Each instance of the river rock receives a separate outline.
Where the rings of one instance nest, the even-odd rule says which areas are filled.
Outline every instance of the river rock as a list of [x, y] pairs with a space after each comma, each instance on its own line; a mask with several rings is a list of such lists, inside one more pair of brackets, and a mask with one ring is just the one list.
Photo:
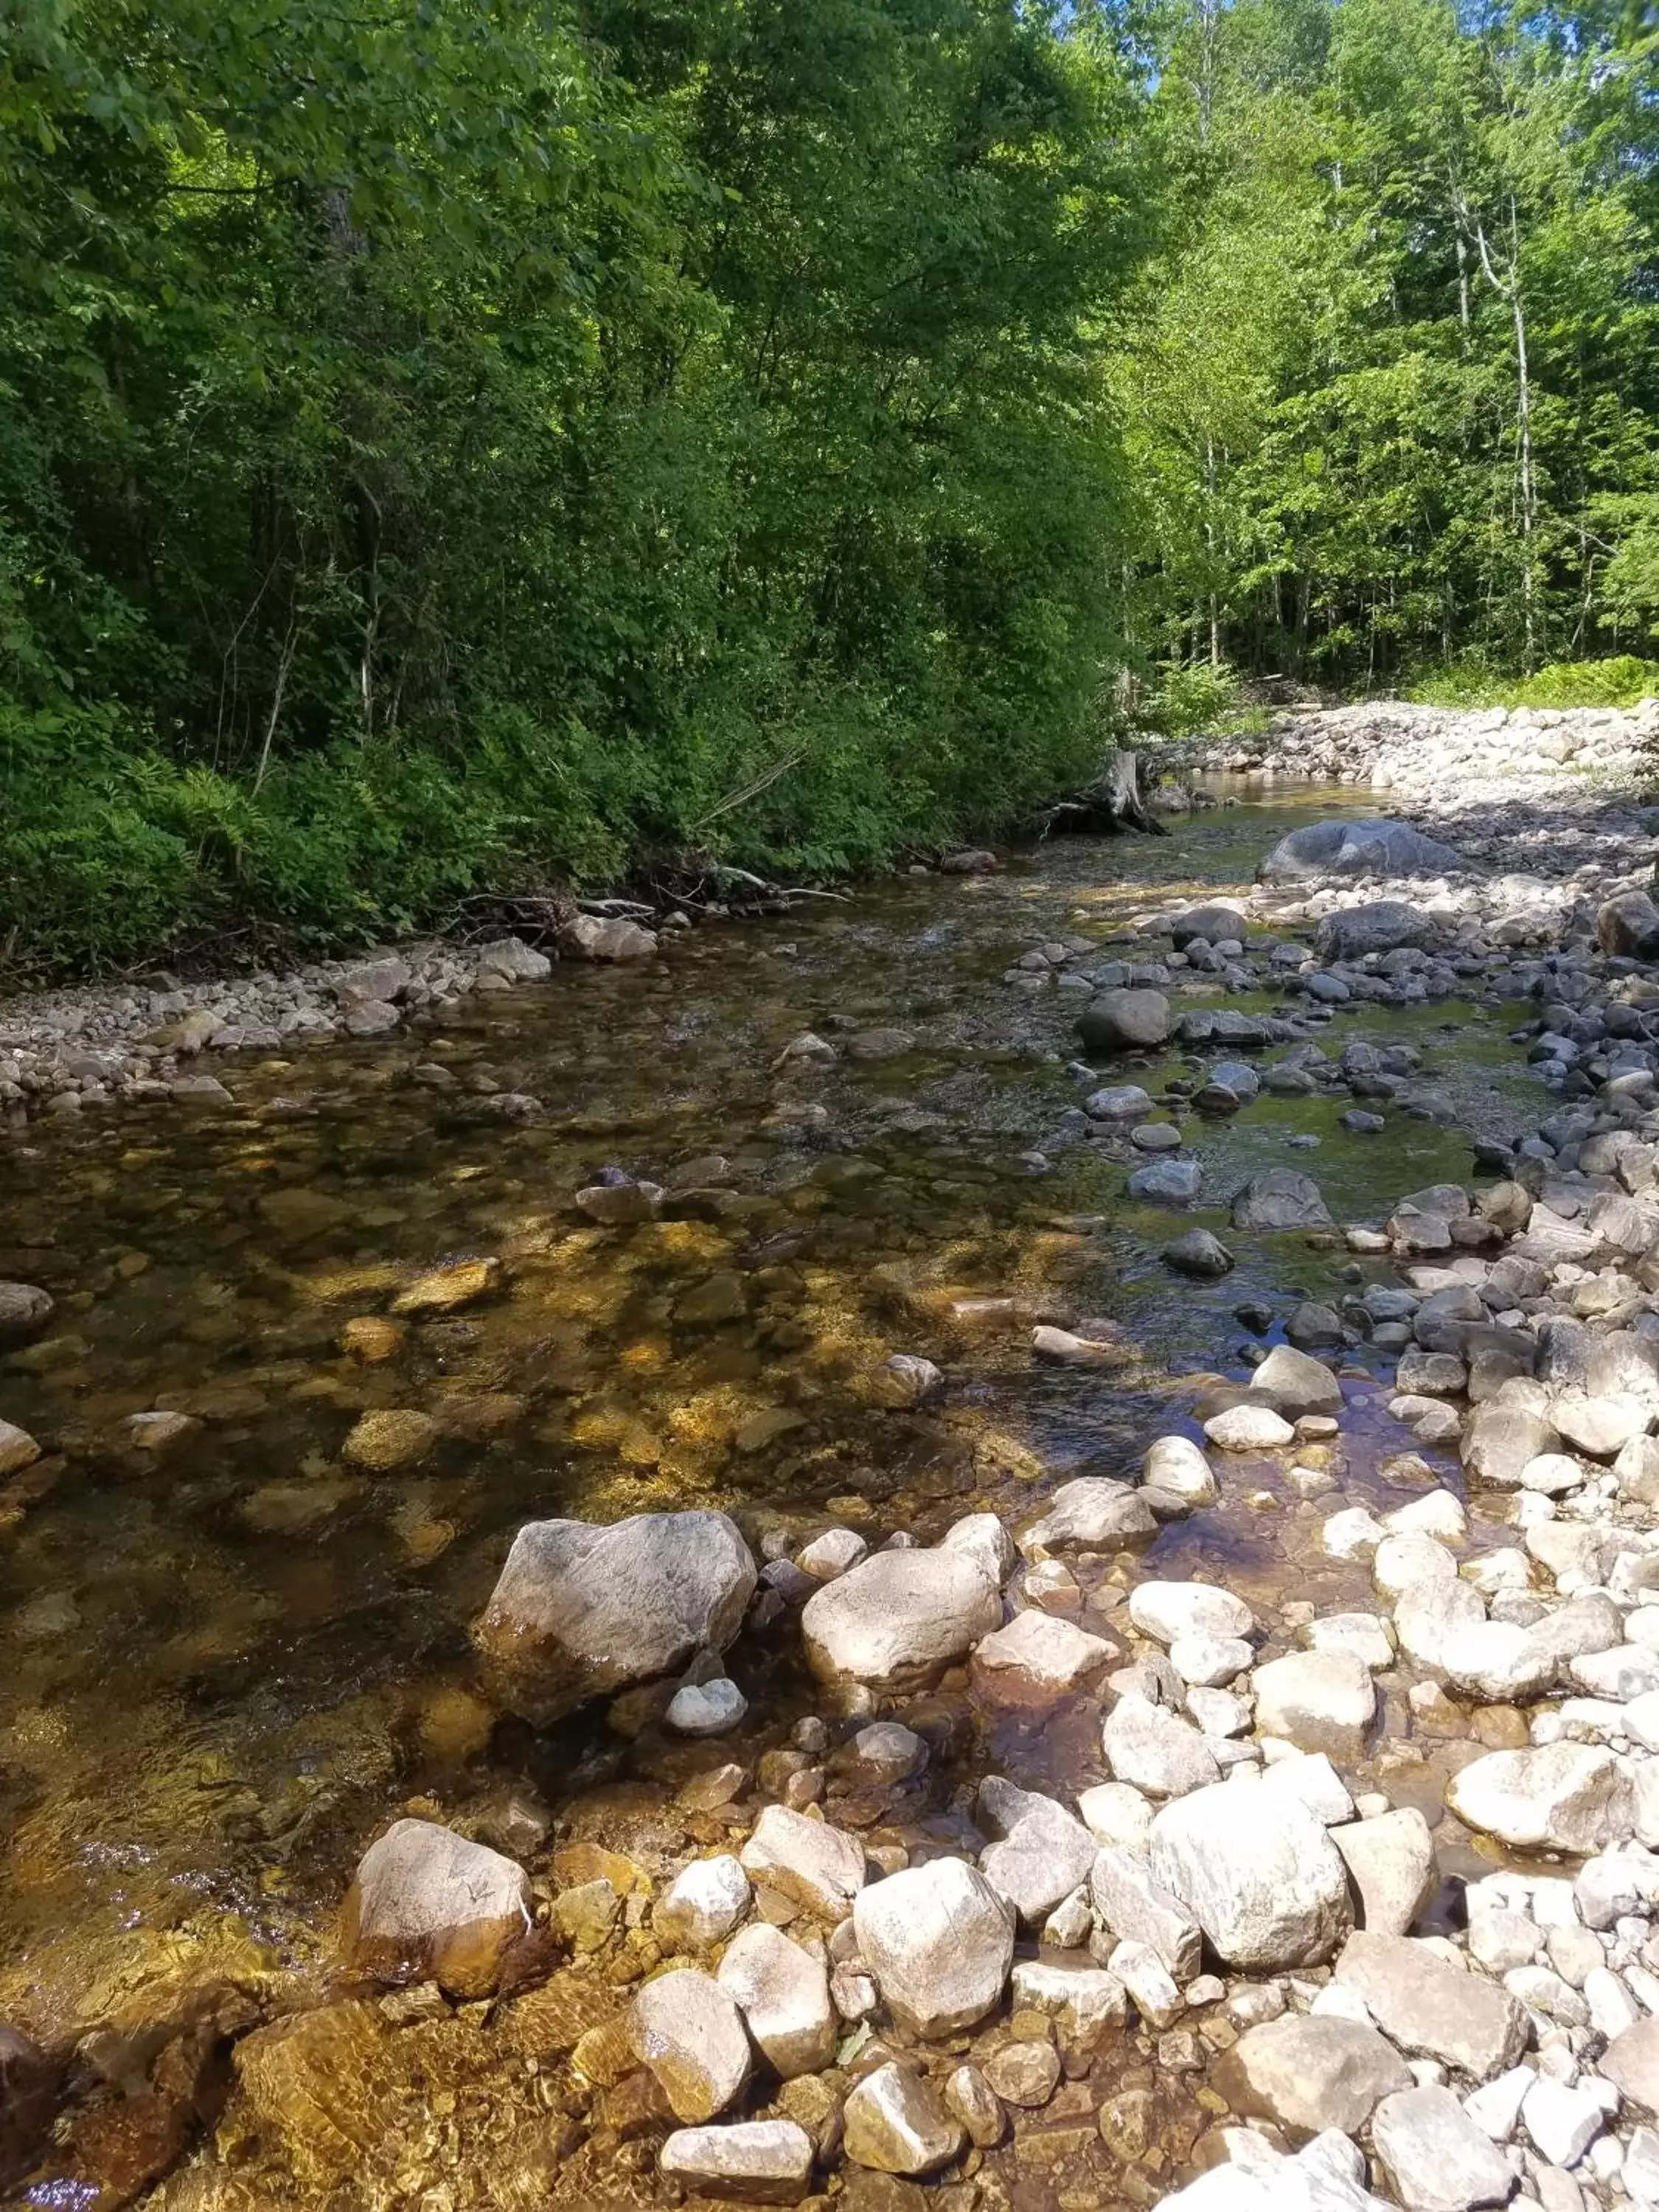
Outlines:
[[1367, 1820], [1334, 1826], [1328, 1832], [1346, 1865], [1360, 1901], [1359, 1925], [1370, 1933], [1394, 1936], [1406, 1936], [1436, 1892], [1437, 1875], [1432, 1838], [1425, 1815], [1415, 1807], [1400, 1807]]
[[1450, 2089], [1436, 2085], [1409, 2088], [1383, 2100], [1372, 2118], [1372, 2142], [1379, 2161], [1406, 2212], [1474, 2212], [1474, 2208], [1504, 2203], [1513, 2191], [1516, 2179], [1504, 2155], [1469, 2117]]
[[1490, 1401], [1475, 1407], [1461, 1445], [1462, 1462], [1470, 1474], [1496, 1486], [1512, 1488], [1519, 1486], [1523, 1470], [1532, 1461], [1556, 1451], [1560, 1439], [1555, 1429], [1541, 1414], [1518, 1405]]
[[1421, 908], [1397, 901], [1376, 901], [1334, 912], [1322, 918], [1315, 930], [1314, 948], [1320, 959], [1352, 962], [1404, 947], [1421, 947], [1433, 943], [1440, 933], [1437, 921]]
[[1236, 2112], [1271, 2120], [1297, 2137], [1334, 2127], [1349, 2135], [1358, 2133], [1382, 2098], [1411, 2089], [1413, 2079], [1398, 2052], [1371, 2027], [1339, 2017], [1287, 2015], [1250, 2028], [1224, 2054], [1215, 2071], [1214, 2086]]
[[1268, 1405], [1243, 1402], [1225, 1408], [1203, 1423], [1206, 1438], [1223, 1450], [1242, 1452], [1277, 1449], [1295, 1441], [1292, 1425]]
[[1183, 1233], [1164, 1248], [1163, 1257], [1177, 1272], [1203, 1279], [1215, 1279], [1225, 1275], [1236, 1265], [1235, 1255], [1212, 1231], [1196, 1227]]
[[32, 1284], [0, 1279], [0, 1347], [22, 1343], [38, 1334], [50, 1322], [56, 1307], [53, 1299], [46, 1290]]
[[1200, 1969], [1201, 1932], [1195, 1919], [1182, 1902], [1152, 1877], [1145, 1857], [1136, 1850], [1103, 1845], [1095, 1855], [1090, 1875], [1091, 1895], [1095, 1910], [1104, 1926], [1119, 1937], [1145, 1944], [1152, 1950], [1172, 1977], [1182, 1984], [1192, 1979]]
[[1009, 1625], [983, 1639], [975, 1649], [972, 1663], [975, 1684], [982, 1699], [995, 1705], [1041, 1710], [1073, 1694], [1121, 1653], [1118, 1647], [1060, 1617], [1031, 1608], [1016, 1614]]
[[1214, 1472], [1200, 1447], [1188, 1437], [1173, 1434], [1155, 1439], [1142, 1458], [1142, 1485], [1194, 1508], [1213, 1504], [1219, 1492]]
[[822, 1680], [853, 1680], [881, 1689], [912, 1684], [943, 1669], [1002, 1624], [1000, 1590], [982, 1559], [967, 1549], [942, 1546], [879, 1551], [814, 1594], [802, 1612], [801, 1628], [808, 1662]]
[[1139, 1584], [1129, 1595], [1129, 1620], [1139, 1634], [1168, 1647], [1178, 1640], [1200, 1636], [1218, 1638], [1247, 1638], [1255, 1632], [1255, 1618], [1248, 1604], [1231, 1592], [1207, 1583], [1194, 1582], [1151, 1581]]
[[902, 1870], [860, 1891], [854, 1905], [854, 1925], [859, 1952], [866, 1962], [890, 2011], [915, 2033], [927, 2038], [950, 2035], [978, 2021], [998, 2003], [1006, 1984], [1014, 1944], [1014, 1913], [982, 1874], [960, 1859], [945, 1857]]
[[676, 1968], [645, 1984], [635, 1994], [628, 2017], [629, 2038], [635, 2057], [654, 2075], [677, 2119], [694, 2126], [715, 2118], [736, 2100], [749, 2075], [751, 2051], [742, 2016], [732, 1997], [710, 1976], [696, 1968]]
[[1282, 1412], [1294, 1419], [1305, 1414], [1340, 1414], [1344, 1404], [1340, 1380], [1328, 1365], [1290, 1345], [1274, 1346], [1251, 1377], [1250, 1389], [1270, 1400]]
[[763, 2204], [794, 2204], [808, 2193], [814, 2156], [812, 2142], [804, 2129], [790, 2119], [776, 2118], [678, 2130], [666, 2137], [659, 2155], [659, 2172], [692, 2196]]
[[1431, 877], [1467, 872], [1470, 863], [1455, 849], [1403, 822], [1378, 817], [1353, 821], [1329, 821], [1309, 824], [1287, 834], [1275, 844], [1257, 867], [1257, 879], [1265, 884], [1297, 883], [1327, 876], [1390, 878]]
[[1200, 1163], [1194, 1160], [1164, 1158], [1137, 1170], [1126, 1181], [1126, 1194], [1133, 1200], [1176, 1206], [1192, 1203], [1202, 1188], [1203, 1172]]
[[817, 2071], [832, 2063], [838, 2028], [824, 1965], [775, 1926], [759, 1922], [741, 1929], [729, 1942], [716, 1973], [719, 1984], [738, 2007], [754, 2040], [781, 2079]]
[[1084, 2045], [1096, 2042], [1107, 2027], [1123, 2024], [1127, 2010], [1126, 1992], [1116, 1977], [1102, 1968], [1075, 1966], [1038, 1960], [1015, 1963], [1012, 1972], [1012, 1998], [1015, 2008], [1038, 2011], [1053, 2019], [1063, 2038]]
[[1362, 1931], [1351, 1935], [1336, 1964], [1335, 1981], [1358, 1993], [1381, 2031], [1407, 2053], [1433, 2058], [1481, 2081], [1515, 2063], [1527, 2043], [1526, 2010], [1516, 1997], [1484, 1977], [1454, 1966], [1418, 1942]]
[[1172, 1026], [1170, 1002], [1162, 992], [1153, 989], [1119, 988], [1104, 991], [1078, 1017], [1077, 1030], [1086, 1052], [1103, 1054], [1155, 1047], [1168, 1041]]
[[17, 1425], [0, 1418], [0, 1477], [17, 1473], [32, 1465], [41, 1456], [40, 1447], [32, 1434]]
[[1584, 1856], [1629, 1838], [1634, 1827], [1635, 1814], [1632, 1784], [1618, 1759], [1603, 1749], [1563, 1741], [1524, 1750], [1492, 1753], [1458, 1771], [1446, 1790], [1447, 1805], [1468, 1826], [1519, 1849], [1556, 1850]]
[[1102, 1733], [1103, 1752], [1113, 1777], [1157, 1798], [1176, 1797], [1218, 1780], [1220, 1771], [1213, 1751], [1199, 1729], [1165, 1709], [1132, 1693], [1121, 1698], [1104, 1723]]
[[1176, 949], [1183, 950], [1197, 939], [1211, 945], [1232, 939], [1243, 940], [1248, 926], [1248, 910], [1235, 902], [1211, 902], [1187, 910], [1174, 918], [1168, 926]]
[[635, 1515], [605, 1527], [562, 1519], [532, 1522], [521, 1528], [473, 1637], [511, 1709], [539, 1725], [558, 1717], [596, 1695], [679, 1669], [700, 1649], [722, 1650], [735, 1638], [757, 1583], [756, 1565], [736, 1525], [722, 1512], [700, 1511]]
[[981, 1784], [978, 1796], [979, 1822], [997, 1838], [981, 1855], [981, 1869], [995, 1891], [1026, 1922], [1039, 1923], [1087, 1881], [1096, 1852], [1094, 1839], [1084, 1825], [1055, 1801], [1039, 1793], [1024, 1791], [1000, 1776], [988, 1776]]
[[858, 1839], [820, 1820], [812, 1819], [782, 1805], [766, 1806], [740, 1854], [742, 1867], [753, 1880], [783, 1894], [822, 1919], [838, 1923], [848, 1917], [866, 1881], [866, 1854]]
[[1254, 1176], [1233, 1196], [1230, 1217], [1235, 1229], [1273, 1231], [1332, 1226], [1332, 1218], [1317, 1185], [1310, 1177], [1288, 1169], [1270, 1169]]
[[1335, 1759], [1358, 1759], [1376, 1714], [1376, 1692], [1369, 1668], [1350, 1653], [1308, 1651], [1290, 1654], [1258, 1667], [1254, 1678], [1256, 1729], [1260, 1735], [1285, 1739], [1304, 1751], [1325, 1753]]
[[1612, 2039], [1598, 2063], [1599, 2071], [1612, 2081], [1626, 2100], [1639, 2110], [1651, 2115], [1659, 2114], [1659, 2019], [1643, 2018]]
[[889, 2174], [919, 2175], [933, 2172], [955, 2157], [966, 2141], [963, 2129], [928, 2081], [908, 2068], [890, 2060], [861, 2079], [848, 2096], [843, 2110], [843, 2151], [852, 2164]]
[[1152, 1821], [1149, 1854], [1151, 1875], [1191, 1911], [1218, 1955], [1230, 1966], [1271, 1971], [1318, 1962], [1329, 1955], [1347, 1928], [1349, 1913], [1346, 1870], [1322, 1821], [1295, 1796], [1248, 1783], [1228, 1783], [1201, 1788], [1165, 1807]]
[[1659, 956], [1659, 909], [1646, 892], [1632, 890], [1607, 900], [1597, 912], [1595, 937], [1602, 952], [1647, 960]]
[[459, 1998], [478, 1998], [495, 1990], [506, 1954], [533, 1926], [529, 1879], [514, 1861], [433, 1822], [404, 1818], [372, 1844], [359, 1863], [343, 1911], [342, 1948], [349, 1963], [361, 1972], [387, 1980], [433, 1979]]
[[1021, 1543], [1025, 1551], [1064, 1549], [1072, 1547], [1115, 1547], [1134, 1539], [1156, 1534], [1157, 1521], [1147, 1504], [1127, 1482], [1103, 1477], [1077, 1477], [1060, 1486], [1052, 1495], [1042, 1516], [1025, 1531]]
[[728, 1852], [706, 1859], [693, 1861], [680, 1872], [655, 1907], [653, 1923], [672, 1942], [696, 1949], [723, 1941], [747, 1913], [752, 1895], [750, 1881], [738, 1859]]

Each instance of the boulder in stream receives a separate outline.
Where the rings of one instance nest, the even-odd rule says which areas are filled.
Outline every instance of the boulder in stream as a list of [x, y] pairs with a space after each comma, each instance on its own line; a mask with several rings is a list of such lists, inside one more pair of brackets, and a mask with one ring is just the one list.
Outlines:
[[532, 1929], [532, 1889], [521, 1868], [506, 1856], [434, 1822], [404, 1818], [372, 1844], [359, 1863], [343, 1915], [342, 1948], [354, 1968], [384, 1980], [433, 1979], [454, 1996], [468, 2000], [486, 1996], [495, 1988], [506, 1953]]
[[965, 1655], [973, 1645], [1002, 1625], [1002, 1606], [997, 1578], [979, 1553], [948, 1545], [879, 1551], [817, 1592], [803, 1611], [801, 1625], [808, 1662], [822, 1680], [851, 1680], [881, 1688], [920, 1680]]
[[1403, 822], [1382, 817], [1358, 821], [1329, 821], [1309, 824], [1287, 834], [1271, 849], [1257, 868], [1257, 879], [1268, 884], [1297, 883], [1326, 876], [1406, 878], [1469, 872], [1472, 863], [1454, 848]]
[[1231, 1200], [1231, 1220], [1236, 1229], [1279, 1231], [1333, 1226], [1333, 1218], [1316, 1183], [1310, 1177], [1290, 1169], [1270, 1169], [1254, 1176], [1241, 1188]]
[[520, 1531], [473, 1638], [505, 1703], [527, 1720], [544, 1725], [595, 1696], [668, 1674], [702, 1649], [724, 1650], [738, 1632], [757, 1579], [754, 1560], [736, 1524], [719, 1511], [635, 1515], [607, 1527], [562, 1519], [529, 1523]]

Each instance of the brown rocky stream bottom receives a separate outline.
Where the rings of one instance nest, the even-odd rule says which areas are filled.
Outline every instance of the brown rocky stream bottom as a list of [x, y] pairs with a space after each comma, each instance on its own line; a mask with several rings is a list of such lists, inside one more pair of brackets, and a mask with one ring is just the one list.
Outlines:
[[[0, 1153], [0, 1276], [42, 1284], [58, 1300], [51, 1333], [0, 1358], [0, 1411], [46, 1449], [0, 1492], [0, 2015], [48, 2056], [8, 2063], [0, 2157], [35, 2158], [17, 2201], [50, 2208], [471, 2207], [672, 2201], [654, 2160], [668, 2121], [652, 2076], [606, 2058], [603, 2030], [659, 1956], [652, 1899], [683, 1861], [744, 1834], [764, 1802], [822, 1802], [884, 1868], [974, 1845], [973, 1790], [987, 1771], [1070, 1798], [1103, 1775], [1097, 1700], [1025, 1717], [990, 1709], [961, 1674], [883, 1706], [930, 1747], [917, 1781], [886, 1785], [860, 1771], [848, 1740], [871, 1713], [837, 1714], [803, 1672], [793, 1615], [740, 1642], [729, 1657], [750, 1715], [715, 1744], [673, 1741], [649, 1692], [540, 1734], [495, 1709], [474, 1674], [465, 1635], [524, 1520], [718, 1504], [770, 1556], [832, 1524], [927, 1541], [974, 1510], [1018, 1526], [1066, 1475], [1133, 1473], [1149, 1438], [1192, 1422], [1206, 1380], [1241, 1375], [1238, 1304], [1273, 1310], [1387, 1275], [1328, 1238], [1246, 1237], [1224, 1283], [1177, 1282], [1157, 1259], [1171, 1218], [1123, 1201], [1123, 1147], [1067, 1137], [1071, 1000], [1011, 995], [997, 979], [1031, 939], [1061, 934], [1111, 948], [1149, 895], [1235, 884], [1297, 808], [1277, 803], [1201, 817], [1172, 839], [1057, 847], [994, 879], [904, 884], [782, 930], [699, 933], [648, 974], [570, 973], [387, 1040], [224, 1070], [233, 1105], [46, 1123]], [[1226, 1462], [1221, 1501], [1131, 1552], [1073, 1559], [1077, 1618], [1108, 1635], [1142, 1576], [1225, 1579], [1285, 1649], [1296, 1607], [1368, 1607], [1370, 1576], [1317, 1551], [1318, 1526], [1343, 1504], [1398, 1506], [1453, 1468], [1413, 1447], [1361, 1371], [1335, 1443]], [[950, 2212], [1151, 2203], [1173, 2186], [1222, 2107], [1209, 2075], [1237, 2027], [1224, 1990], [1174, 2021], [1060, 2050], [1060, 2086], [925, 2191]], [[402, 1811], [450, 1823], [521, 1861], [547, 1916], [504, 1995], [472, 2004], [350, 1984], [335, 1954], [335, 1917], [361, 1850]], [[1376, 1215], [1401, 1189], [1468, 1170], [1468, 1139], [1435, 1118], [1397, 1117], [1384, 1144], [1341, 1132], [1322, 1101], [1263, 1097], [1228, 1124], [1189, 1132], [1217, 1193], [1275, 1160], [1312, 1170], [1340, 1220]], [[1343, 1014], [1332, 1035], [1408, 1036], [1466, 1121], [1516, 1128], [1533, 1098], [1497, 1003]], [[1344, 1776], [1441, 1820], [1444, 1782], [1474, 1748], [1454, 1714], [1414, 1715], [1382, 1678], [1387, 1706], [1367, 1759]], [[662, 1219], [605, 1229], [572, 1212], [572, 1194], [614, 1164], [667, 1185]], [[1033, 1367], [1032, 1323], [1109, 1319], [1124, 1350], [1110, 1367]], [[843, 2166], [826, 2185], [850, 2212], [919, 2204], [916, 2184]], [[896, 1351], [933, 1358], [945, 1390], [925, 1412], [889, 1403], [884, 1363]], [[835, 2073], [750, 2101], [834, 2134]], [[1007, 2012], [936, 2059], [1056, 2033]], [[560, 1916], [599, 1868], [617, 1893], [615, 1923]], [[842, 2039], [842, 2074], [904, 2039], [884, 2025]], [[547, 1117], [518, 1127], [491, 1109], [503, 1091], [542, 1098]], [[833, 1063], [779, 1060], [805, 1030], [832, 1042]], [[1158, 1085], [1179, 1061], [1129, 1057], [1120, 1079]], [[1524, 1738], [1521, 1718], [1487, 1710], [1480, 1743]], [[1455, 1822], [1438, 1829], [1447, 1872], [1469, 1855]]]

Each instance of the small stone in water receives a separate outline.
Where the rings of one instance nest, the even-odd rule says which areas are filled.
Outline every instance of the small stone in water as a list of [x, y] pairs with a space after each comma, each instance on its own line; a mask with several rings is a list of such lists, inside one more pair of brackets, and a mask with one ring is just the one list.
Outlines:
[[666, 1709], [666, 1724], [683, 1734], [697, 1736], [723, 1733], [738, 1725], [747, 1711], [747, 1701], [735, 1683], [722, 1676], [702, 1685], [685, 1685], [677, 1691]]

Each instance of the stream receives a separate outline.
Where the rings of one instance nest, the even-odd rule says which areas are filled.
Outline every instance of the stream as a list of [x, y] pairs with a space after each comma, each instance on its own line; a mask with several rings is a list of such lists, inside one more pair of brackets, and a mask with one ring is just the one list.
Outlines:
[[[1391, 1112], [1384, 1135], [1350, 1134], [1341, 1098], [1261, 1096], [1229, 1121], [1181, 1116], [1206, 1194], [1181, 1213], [1125, 1201], [1127, 1139], [1082, 1124], [1073, 993], [1004, 980], [1020, 954], [1048, 939], [1118, 947], [1149, 902], [1240, 886], [1285, 828], [1360, 808], [1353, 792], [1280, 787], [1200, 810], [1164, 838], [1055, 842], [981, 878], [906, 878], [763, 927], [710, 925], [641, 970], [560, 966], [549, 983], [468, 1000], [457, 1018], [224, 1071], [234, 1105], [47, 1119], [0, 1150], [0, 1275], [45, 1285], [58, 1303], [50, 1334], [0, 1360], [0, 1414], [40, 1437], [47, 1456], [0, 1493], [0, 2018], [54, 2042], [193, 1977], [326, 1978], [334, 1916], [362, 1845], [399, 1807], [488, 1831], [517, 1793], [550, 1812], [560, 1836], [611, 1845], [661, 1822], [664, 1788], [720, 1759], [753, 1759], [820, 1706], [790, 1624], [731, 1655], [751, 1710], [739, 1736], [699, 1747], [581, 1717], [538, 1735], [493, 1711], [477, 1683], [466, 1635], [523, 1521], [706, 1504], [732, 1510], [757, 1546], [834, 1524], [929, 1540], [960, 1514], [988, 1507], [1015, 1524], [1066, 1475], [1131, 1473], [1152, 1436], [1182, 1429], [1205, 1387], [1247, 1374], [1246, 1346], [1279, 1340], [1291, 1308], [1391, 1277], [1332, 1237], [1229, 1235], [1239, 1265], [1215, 1283], [1173, 1273], [1160, 1248], [1186, 1226], [1225, 1229], [1227, 1197], [1265, 1166], [1311, 1173], [1339, 1222], [1376, 1220], [1404, 1191], [1469, 1174], [1469, 1131], [1515, 1135], [1539, 1115], [1511, 1006], [1460, 1001], [1336, 1011], [1328, 1036], [1413, 1045], [1443, 1115]], [[1318, 1525], [1342, 1504], [1401, 1504], [1425, 1483], [1360, 1348], [1324, 1496], [1287, 1492], [1279, 1461], [1230, 1465], [1220, 1506], [1161, 1530], [1143, 1572], [1217, 1575], [1268, 1613], [1291, 1591], [1326, 1611], [1370, 1603], [1370, 1574], [1316, 1551]], [[955, 1720], [956, 1755], [906, 1817], [927, 1838], [960, 1832], [963, 1784], [994, 1765], [1024, 1784], [1073, 1791], [1100, 1776], [1097, 1717], [1081, 1709], [1042, 1729]], [[665, 1218], [620, 1230], [584, 1221], [571, 1198], [611, 1168], [666, 1183]], [[1125, 1355], [1109, 1367], [1035, 1364], [1032, 1323], [1110, 1321]], [[935, 1360], [946, 1382], [924, 1413], [882, 1404], [879, 1382], [895, 1351]], [[1102, 1078], [1163, 1091], [1202, 1064], [1179, 1052], [1126, 1056]], [[1387, 1786], [1437, 1820], [1445, 1774], [1431, 1741]], [[125, 1424], [150, 1410], [189, 1417], [160, 1449], [135, 1445]], [[371, 1453], [347, 1445], [365, 1413], [418, 1413]], [[489, 1106], [501, 1091], [532, 1093], [546, 1116], [514, 1126]], [[805, 1031], [837, 1048], [834, 1062], [779, 1057]], [[432, 2204], [552, 2201], [459, 2192]]]

